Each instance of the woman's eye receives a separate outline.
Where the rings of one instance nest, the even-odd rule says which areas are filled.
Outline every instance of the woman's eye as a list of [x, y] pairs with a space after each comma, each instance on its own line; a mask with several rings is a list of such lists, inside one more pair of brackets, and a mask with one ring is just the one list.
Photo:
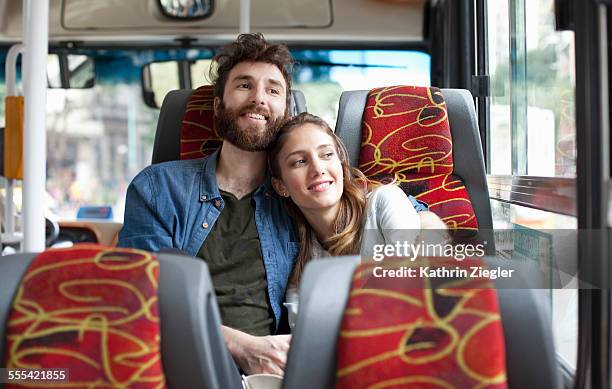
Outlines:
[[294, 167], [298, 167], [302, 166], [307, 162], [303, 159], [300, 159], [295, 161], [292, 163], [293, 168]]
[[276, 94], [276, 95], [280, 94], [280, 91], [276, 89], [271, 89], [270, 92], [272, 94]]
[[328, 152], [327, 152], [323, 154], [323, 158], [328, 159], [334, 156], [334, 152], [330, 151]]
[[239, 84], [239, 88], [243, 88], [247, 89], [249, 88], [249, 84], [247, 83], [241, 83], [243, 84]]

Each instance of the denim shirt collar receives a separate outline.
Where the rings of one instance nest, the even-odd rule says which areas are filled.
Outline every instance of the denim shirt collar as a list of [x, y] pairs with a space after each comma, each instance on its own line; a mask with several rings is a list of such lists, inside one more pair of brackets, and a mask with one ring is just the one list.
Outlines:
[[[209, 157], [204, 160], [203, 172], [200, 183], [199, 198], [201, 202], [219, 198], [221, 197], [216, 177], [216, 171], [217, 161], [221, 148], [217, 148]], [[271, 178], [269, 170], [266, 169], [263, 185], [261, 185], [255, 190], [254, 195], [259, 196], [263, 190], [267, 197], [276, 194], [271, 184]]]

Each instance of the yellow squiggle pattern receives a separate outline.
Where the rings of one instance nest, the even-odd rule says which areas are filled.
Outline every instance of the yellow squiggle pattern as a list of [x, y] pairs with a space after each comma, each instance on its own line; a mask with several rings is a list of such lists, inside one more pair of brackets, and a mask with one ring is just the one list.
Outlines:
[[7, 325], [8, 340], [5, 364], [7, 368], [40, 368], [61, 367], [70, 369], [70, 381], [65, 383], [27, 383], [22, 387], [111, 388], [165, 388], [165, 381], [161, 366], [159, 324], [157, 304], [157, 273], [160, 265], [151, 254], [144, 251], [85, 245], [67, 250], [51, 250], [40, 255], [33, 262], [16, 295]]
[[[473, 343], [488, 329], [495, 334], [488, 340], [502, 339], [501, 320], [495, 301], [495, 292], [488, 280], [477, 284], [467, 279], [451, 279], [434, 286], [429, 278], [410, 280], [411, 284], [403, 289], [384, 284], [377, 288], [371, 287], [361, 288], [364, 274], [372, 265], [362, 265], [355, 270], [353, 285], [340, 333], [338, 366], [336, 388], [346, 388], [358, 382], [369, 388], [410, 387], [425, 383], [443, 388], [505, 388], [504, 347], [497, 349], [498, 357], [493, 363], [493, 368], [485, 367], [490, 361], [481, 358], [492, 355], [486, 350], [482, 355]], [[420, 266], [443, 266], [438, 259], [420, 258]], [[401, 266], [414, 267], [412, 262], [401, 261], [381, 266], [395, 269]], [[446, 299], [446, 309], [439, 311], [440, 298]], [[483, 364], [475, 367], [475, 360]], [[440, 366], [445, 366], [446, 371], [440, 371]], [[495, 346], [487, 343], [484, 348]], [[348, 354], [343, 358], [343, 352]]]
[[452, 230], [478, 230], [478, 224], [475, 218], [467, 190], [461, 180], [452, 174], [453, 169], [452, 140], [447, 124], [448, 116], [447, 108], [441, 91], [436, 88], [424, 88], [399, 86], [372, 89], [368, 97], [362, 129], [362, 149], [359, 168], [368, 178], [375, 181], [379, 177], [389, 176], [399, 185], [405, 184], [409, 186], [422, 182], [427, 189], [415, 197], [428, 203], [430, 210], [438, 214]]

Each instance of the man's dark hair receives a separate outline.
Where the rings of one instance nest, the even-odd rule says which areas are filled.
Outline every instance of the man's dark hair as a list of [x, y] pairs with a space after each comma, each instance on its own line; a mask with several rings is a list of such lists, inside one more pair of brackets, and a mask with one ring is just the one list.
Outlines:
[[272, 44], [267, 42], [261, 33], [254, 33], [250, 34], [240, 34], [235, 41], [220, 48], [212, 60], [217, 66], [211, 66], [210, 75], [214, 88], [214, 96], [222, 99], [226, 82], [229, 74], [233, 67], [242, 62], [262, 62], [275, 65], [281, 72], [285, 80], [287, 88], [286, 92], [287, 104], [287, 110], [291, 100], [291, 72], [294, 61], [286, 45], [282, 44]]

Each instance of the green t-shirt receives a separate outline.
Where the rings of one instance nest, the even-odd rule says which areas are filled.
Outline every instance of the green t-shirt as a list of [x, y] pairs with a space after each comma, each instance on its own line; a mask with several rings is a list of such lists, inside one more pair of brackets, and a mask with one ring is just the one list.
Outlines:
[[198, 256], [207, 262], [218, 302], [223, 324], [232, 328], [257, 336], [271, 335], [274, 331], [274, 317], [268, 297], [266, 276], [258, 233], [255, 220], [255, 204], [251, 193], [239, 200], [231, 193], [220, 191], [225, 204], [218, 218], [198, 252]]

